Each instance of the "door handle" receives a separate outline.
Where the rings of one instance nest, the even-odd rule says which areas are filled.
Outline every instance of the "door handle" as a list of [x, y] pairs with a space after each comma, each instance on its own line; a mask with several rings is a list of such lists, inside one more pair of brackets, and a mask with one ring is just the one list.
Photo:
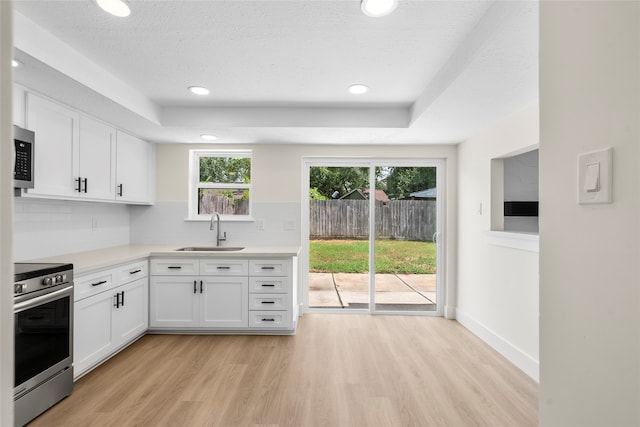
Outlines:
[[203, 291], [203, 282], [201, 279], [200, 284], [200, 292], [202, 295]]
[[84, 188], [83, 192], [86, 193], [87, 193], [88, 183], [88, 178], [84, 178], [83, 180], [84, 184]]
[[116, 187], [118, 187], [118, 196], [122, 197], [123, 195], [123, 184], [120, 184]]
[[115, 301], [114, 307], [117, 308], [119, 308], [120, 304], [120, 293], [116, 293], [118, 294], [114, 295]]
[[193, 293], [196, 294], [197, 292], [197, 287], [196, 289], [197, 283], [196, 279], [195, 281], [194, 279], [193, 286], [194, 284]]
[[80, 193], [81, 191], [81, 177], [79, 177], [75, 179], [76, 183], [76, 191]]
[[121, 301], [121, 306], [124, 306], [124, 301], [125, 291], [123, 291], [121, 292], [122, 296]]

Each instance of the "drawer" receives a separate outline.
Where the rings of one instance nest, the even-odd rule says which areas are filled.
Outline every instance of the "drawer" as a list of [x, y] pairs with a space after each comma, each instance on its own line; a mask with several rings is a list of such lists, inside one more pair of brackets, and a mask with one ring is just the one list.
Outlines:
[[236, 259], [232, 258], [221, 259], [223, 258], [204, 258], [200, 260], [200, 275], [232, 276], [248, 276], [248, 260], [239, 258]]
[[267, 293], [265, 294], [249, 294], [249, 310], [277, 311], [290, 310], [291, 300], [290, 294], [271, 294]]
[[148, 274], [148, 261], [144, 260], [144, 261], [135, 262], [117, 267], [117, 277], [119, 285], [128, 283], [147, 276]]
[[78, 301], [88, 297], [110, 289], [117, 286], [116, 269], [107, 269], [84, 275], [74, 277], [74, 301]]
[[249, 311], [249, 328], [280, 329], [292, 329], [292, 315], [291, 311]]
[[150, 265], [151, 275], [199, 275], [199, 259], [183, 258], [153, 258]]
[[249, 277], [249, 293], [289, 293], [291, 288], [290, 283], [290, 277]]
[[290, 259], [257, 259], [255, 260], [250, 260], [249, 265], [249, 274], [252, 276], [290, 276], [289, 267]]

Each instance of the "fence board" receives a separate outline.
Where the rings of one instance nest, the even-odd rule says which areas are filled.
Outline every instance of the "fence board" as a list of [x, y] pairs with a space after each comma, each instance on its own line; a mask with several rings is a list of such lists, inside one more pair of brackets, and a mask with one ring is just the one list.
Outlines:
[[[376, 201], [376, 222], [375, 229], [377, 238], [419, 241], [432, 241], [432, 237], [436, 230], [436, 200], [394, 200], [385, 202]], [[367, 239], [369, 227], [369, 200], [349, 200], [316, 200], [310, 201], [310, 239]]]

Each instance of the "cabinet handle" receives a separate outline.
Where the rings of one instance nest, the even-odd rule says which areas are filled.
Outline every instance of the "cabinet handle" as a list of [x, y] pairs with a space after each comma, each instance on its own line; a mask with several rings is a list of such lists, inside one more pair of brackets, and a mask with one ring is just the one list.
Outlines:
[[76, 186], [76, 191], [80, 193], [81, 191], [81, 177], [79, 177], [75, 179], [77, 187]]
[[195, 295], [197, 292], [197, 287], [196, 289], [197, 282], [195, 279], [193, 285], [194, 285], [193, 292]]
[[137, 269], [139, 270], [135, 270], [128, 273], [132, 275], [140, 272], [141, 272], [141, 269]]
[[83, 180], [84, 184], [84, 188], [83, 192], [86, 193], [87, 193], [88, 183], [88, 178], [84, 178]]
[[107, 282], [108, 281], [105, 280], [95, 283], [90, 284], [93, 286], [97, 286], [107, 283]]
[[275, 284], [261, 284], [262, 287], [275, 287]]
[[262, 318], [261, 321], [266, 322], [273, 322], [276, 320], [273, 318]]
[[200, 284], [200, 292], [202, 295], [203, 291], [203, 282], [201, 279]]
[[123, 195], [123, 184], [120, 184], [116, 187], [118, 187], [118, 196], [122, 197]]
[[261, 269], [264, 270], [275, 270], [275, 267], [273, 266], [262, 266]]
[[121, 306], [124, 306], [124, 301], [125, 291], [123, 291], [121, 292], [122, 296], [121, 301]]
[[119, 303], [120, 305], [119, 299], [120, 293], [118, 293], [114, 296], [116, 303], [115, 301], [114, 307], [119, 308]]
[[275, 304], [275, 301], [262, 301], [261, 304]]
[[166, 268], [171, 269], [180, 269], [183, 267], [179, 266], [169, 266]]
[[220, 270], [228, 270], [231, 268], [228, 266], [217, 266], [217, 269]]

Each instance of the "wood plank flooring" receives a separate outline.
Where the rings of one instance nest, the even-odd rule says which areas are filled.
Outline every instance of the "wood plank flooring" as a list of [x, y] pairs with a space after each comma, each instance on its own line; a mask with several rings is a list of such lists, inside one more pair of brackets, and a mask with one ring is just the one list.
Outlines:
[[78, 381], [72, 395], [30, 423], [29, 427], [80, 426], [439, 426], [537, 426], [538, 385], [456, 322], [434, 317], [307, 314], [300, 319], [297, 336], [150, 335], [146, 336]]

